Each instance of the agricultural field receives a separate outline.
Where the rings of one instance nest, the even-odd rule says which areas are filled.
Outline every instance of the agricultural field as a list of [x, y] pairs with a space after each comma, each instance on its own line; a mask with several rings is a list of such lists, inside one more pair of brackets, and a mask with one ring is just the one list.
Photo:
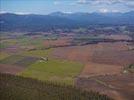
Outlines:
[[0, 0], [0, 63], [0, 100], [134, 100], [134, 0]]
[[[77, 34], [77, 35], [73, 34], [66, 36], [55, 35], [49, 34], [45, 35], [42, 33], [44, 35], [28, 35], [24, 34], [19, 36], [8, 36], [4, 35], [0, 42], [1, 49], [0, 47], [0, 73], [7, 73], [15, 75], [37, 79], [43, 81], [55, 82], [58, 84], [63, 84], [67, 85], [76, 86], [77, 88], [81, 88], [87, 91], [93, 90], [101, 93], [106, 94], [111, 97], [115, 97], [115, 100], [123, 100], [122, 98], [126, 98], [125, 100], [128, 100], [133, 97], [131, 93], [127, 88], [123, 88], [126, 86], [130, 88], [134, 88], [132, 83], [134, 82], [133, 77], [133, 67], [129, 66], [134, 64], [134, 46], [133, 41], [130, 36], [122, 35], [120, 38], [119, 35], [112, 35], [109, 37], [105, 35], [81, 35]], [[129, 95], [125, 94], [124, 90], [131, 94]], [[130, 82], [130, 84], [125, 83], [125, 81]], [[122, 89], [117, 89], [121, 87]]]
[[[9, 44], [9, 47], [1, 49], [3, 51], [2, 53], [0, 62], [1, 66], [0, 72], [4, 72], [8, 73], [15, 74], [22, 76], [35, 78], [41, 80], [55, 81], [58, 83], [73, 85], [74, 85], [74, 81], [76, 77], [77, 76], [78, 76], [82, 69], [84, 65], [81, 63], [73, 61], [66, 61], [64, 58], [63, 60], [59, 59], [59, 60], [54, 58], [51, 54], [53, 52], [53, 48], [49, 48], [43, 44], [46, 42], [50, 41], [50, 44], [53, 44], [55, 47], [57, 43], [60, 47], [64, 41], [64, 39], [63, 38], [58, 40], [54, 39], [55, 35], [53, 38], [52, 35], [50, 37], [33, 36], [27, 37], [29, 36], [20, 36], [16, 38], [13, 38], [14, 41], [17, 41], [17, 44], [16, 48], [13, 44]], [[41, 48], [36, 46], [37, 45], [43, 45], [45, 46]], [[47, 57], [47, 61], [43, 60]], [[14, 71], [11, 70], [11, 66], [12, 68]], [[37, 40], [35, 41], [33, 43], [33, 40]], [[66, 39], [65, 39], [66, 42], [68, 40]], [[52, 41], [51, 39], [52, 37]], [[10, 46], [10, 50], [9, 48]], [[49, 38], [49, 41], [48, 39]], [[11, 49], [12, 48], [14, 49]]]
[[115, 100], [133, 100], [134, 96], [133, 94], [134, 92], [133, 87], [134, 89], [134, 75], [130, 74], [116, 74], [112, 75], [101, 75], [93, 76], [86, 78], [88, 77], [79, 77], [76, 82], [76, 84], [77, 86], [82, 88], [88, 91], [90, 90], [97, 91], [100, 93], [105, 94], [106, 94], [111, 97]]
[[0, 60], [1, 60], [9, 56], [7, 53], [1, 52], [0, 53]]
[[67, 61], [61, 60], [47, 59], [49, 60], [45, 62], [43, 61], [38, 61], [34, 63], [21, 73], [19, 74], [26, 77], [38, 78], [36, 79], [42, 80], [46, 80], [58, 82], [66, 84], [70, 84], [70, 85], [74, 84], [74, 80], [78, 75], [82, 69], [83, 67], [84, 66], [80, 63]]
[[42, 56], [46, 57], [49, 57], [49, 53], [50, 55], [53, 50], [51, 49], [47, 49], [45, 50], [37, 50], [25, 51], [22, 53], [21, 54], [21, 55], [26, 56], [40, 57], [44, 57]]
[[[52, 53], [52, 56], [58, 59], [65, 59], [69, 61], [78, 61], [84, 64], [85, 66], [78, 77], [75, 82], [77, 82], [74, 84], [78, 87], [82, 87], [80, 88], [88, 90], [94, 89], [92, 90], [97, 91], [103, 94], [106, 94], [110, 96], [110, 97], [114, 97], [115, 100], [134, 100], [131, 98], [134, 98], [132, 94], [133, 92], [134, 91], [127, 89], [129, 88], [122, 88], [124, 87], [134, 88], [133, 82], [134, 83], [133, 73], [129, 73], [128, 71], [124, 70], [124, 67], [134, 63], [134, 53], [133, 49], [130, 49], [130, 46], [134, 46], [132, 42], [132, 44], [127, 42], [117, 42], [111, 43], [109, 42], [105, 43], [101, 42], [103, 43], [85, 45], [83, 46], [79, 46], [65, 47], [55, 48]], [[101, 75], [102, 79], [99, 80], [95, 78], [95, 80], [94, 81], [94, 77], [100, 77]], [[113, 90], [110, 89], [109, 91], [109, 86], [111, 87], [111, 83], [114, 88]], [[112, 82], [111, 76], [113, 78], [114, 84]], [[120, 89], [118, 90], [119, 87], [123, 87]], [[108, 80], [102, 80], [106, 78]], [[125, 91], [129, 92], [126, 94], [125, 95], [126, 92]], [[130, 84], [127, 83], [130, 82]], [[107, 86], [108, 86], [108, 88], [106, 87]], [[93, 76], [93, 80], [92, 78]]]

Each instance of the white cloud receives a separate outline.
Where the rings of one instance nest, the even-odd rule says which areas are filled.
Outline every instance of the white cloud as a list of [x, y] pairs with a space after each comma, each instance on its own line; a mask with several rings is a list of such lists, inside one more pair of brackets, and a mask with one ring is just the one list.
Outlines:
[[[96, 6], [100, 7], [105, 6], [110, 6], [111, 7], [118, 6], [121, 7], [119, 6], [126, 7], [127, 10], [127, 8], [133, 10], [134, 10], [134, 0], [77, 0], [76, 4], [84, 5], [87, 4], [85, 5]], [[105, 13], [105, 10], [104, 11]]]
[[110, 12], [108, 9], [104, 8], [100, 9], [99, 8], [99, 12], [104, 13]]
[[83, 4], [87, 3], [87, 0], [78, 0], [77, 3]]
[[7, 11], [0, 11], [0, 14], [7, 13]]
[[9, 13], [13, 13], [19, 15], [25, 15], [30, 14], [32, 13], [22, 12], [12, 12], [4, 11], [0, 11], [0, 14]]
[[111, 10], [111, 12], [116, 12], [114, 13], [119, 12], [120, 12], [120, 11], [116, 9], [117, 10]]
[[112, 12], [115, 13], [120, 11], [116, 9], [114, 9], [110, 10], [106, 8], [103, 8], [99, 9], [100, 14], [101, 13], [105, 13]]
[[31, 13], [23, 12], [14, 12], [14, 14], [22, 15], [26, 15]]
[[133, 8], [134, 10], [134, 1], [130, 2], [127, 2], [123, 4], [130, 8]]
[[94, 3], [93, 0], [79, 0], [75, 3], [80, 4], [85, 4], [83, 5], [87, 4], [91, 4]]
[[134, 5], [134, 0], [77, 0], [77, 3], [82, 4], [123, 4]]
[[54, 5], [59, 5], [61, 3], [58, 1], [54, 1], [54, 3], [53, 1]]
[[72, 14], [74, 12], [68, 11], [63, 11], [63, 13], [68, 14]]

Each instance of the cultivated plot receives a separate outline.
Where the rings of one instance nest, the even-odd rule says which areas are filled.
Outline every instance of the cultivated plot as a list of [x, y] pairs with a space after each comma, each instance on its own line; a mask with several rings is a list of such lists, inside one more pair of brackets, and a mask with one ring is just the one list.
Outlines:
[[31, 77], [36, 78], [40, 80], [46, 80], [58, 82], [68, 84], [73, 84], [74, 82], [74, 78], [75, 80], [76, 76], [78, 76], [81, 71], [83, 67], [84, 66], [80, 63], [67, 61], [63, 60], [60, 60], [48, 59], [48, 61], [37, 61], [37, 62], [33, 64], [20, 74], [21, 75], [27, 77]]

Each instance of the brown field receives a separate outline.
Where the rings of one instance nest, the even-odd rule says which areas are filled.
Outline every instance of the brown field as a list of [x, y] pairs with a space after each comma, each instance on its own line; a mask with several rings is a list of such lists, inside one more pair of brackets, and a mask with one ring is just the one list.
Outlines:
[[120, 74], [121, 72], [122, 70], [123, 72], [122, 66], [114, 65], [112, 65], [102, 64], [89, 62], [89, 63], [86, 64], [84, 70], [81, 72], [80, 76], [85, 76], [83, 77], [90, 76], [105, 75], [109, 75], [112, 74], [110, 75], [116, 74]]
[[[54, 47], [50, 55], [49, 56], [56, 59], [62, 59], [72, 61], [76, 61], [84, 64], [85, 66], [84, 68], [76, 79], [76, 86], [87, 90], [92, 90], [100, 92], [103, 94], [106, 94], [112, 97], [116, 100], [134, 100], [133, 90], [134, 86], [134, 74], [123, 74], [123, 68], [128, 65], [130, 64], [134, 64], [134, 49], [129, 49], [134, 47], [134, 43], [124, 42], [103, 42], [96, 44], [92, 44], [81, 46], [70, 46], [71, 44], [72, 39], [67, 38], [63, 37], [65, 38], [61, 38], [53, 40], [45, 40], [43, 43], [46, 48], [53, 47]], [[18, 56], [12, 57], [12, 56], [1, 60], [0, 68], [0, 72], [15, 74], [22, 71], [28, 66], [37, 60], [39, 60], [39, 58], [33, 57], [22, 57]], [[125, 36], [111, 35], [112, 36], [108, 37], [109, 39], [122, 40], [131, 40], [130, 37]], [[13, 46], [6, 49], [8, 51], [16, 53], [20, 48], [16, 46]]]
[[13, 45], [15, 46], [11, 46], [9, 47], [4, 49], [3, 51], [7, 52], [8, 53], [16, 53], [22, 50], [21, 49], [19, 46]]
[[118, 34], [120, 35], [111, 35], [103, 36], [108, 39], [121, 40], [132, 40], [132, 38], [130, 36], [126, 35]]
[[45, 40], [44, 42], [44, 46], [47, 47], [51, 47], [56, 46], [54, 47], [61, 46], [66, 46], [70, 45], [70, 43], [71, 39], [65, 38], [58, 38], [60, 39], [52, 40]]
[[94, 45], [89, 45], [85, 46], [77, 46], [67, 47], [63, 47], [55, 48], [52, 54], [53, 57], [60, 59], [72, 60], [82, 62], [82, 63], [85, 62], [83, 63], [90, 61], [91, 59], [92, 54], [93, 56], [94, 49], [97, 47]]
[[97, 63], [113, 65], [119, 65], [124, 66], [134, 63], [134, 51], [124, 51], [110, 50], [105, 50], [101, 51], [96, 51], [93, 55], [92, 62]]
[[[116, 100], [134, 100], [134, 94], [133, 96], [134, 90], [133, 91], [134, 85], [134, 74], [123, 74], [123, 68], [128, 65], [134, 63], [134, 50], [129, 50], [130, 43], [124, 42], [117, 42], [113, 43], [101, 43], [88, 45], [84, 46], [80, 46], [64, 47], [55, 48], [51, 56], [58, 59], [64, 59], [73, 61], [77, 61], [85, 64], [85, 66], [83, 70], [81, 72], [78, 78], [76, 78], [76, 85], [77, 87], [81, 87], [82, 89], [91, 90], [97, 91], [103, 93], [101, 94], [106, 94], [110, 96]], [[131, 47], [133, 44], [132, 42]]]
[[133, 96], [134, 90], [134, 75], [130, 74], [122, 74], [118, 75], [103, 75], [86, 78], [82, 77], [77, 78], [76, 82], [76, 86], [77, 86], [83, 89], [88, 90], [92, 90], [97, 91], [103, 94], [106, 94], [116, 100], [133, 100], [134, 98], [134, 94]]
[[[129, 62], [133, 64], [134, 58], [133, 59], [134, 51], [130, 50], [129, 49], [128, 43], [124, 42], [117, 42], [115, 43], [104, 43], [92, 44], [84, 46], [77, 46], [67, 47], [63, 47], [55, 48], [52, 54], [53, 57], [61, 59], [73, 60], [78, 61], [83, 63], [92, 62], [98, 62], [96, 63], [100, 62], [98, 60], [103, 63], [103, 61], [100, 61], [104, 59], [104, 61], [108, 61], [109, 59], [114, 60], [109, 64], [114, 63], [116, 63], [118, 59], [124, 58], [123, 59], [123, 61], [120, 61], [120, 62], [128, 64]], [[118, 57], [117, 58], [117, 59], [114, 58]], [[124, 61], [125, 59], [125, 63]]]
[[19, 66], [12, 65], [4, 64], [0, 64], [0, 71], [1, 73], [5, 73], [16, 74], [24, 70], [24, 68]]
[[88, 45], [84, 46], [80, 46], [64, 47], [55, 48], [52, 54], [53, 57], [60, 59], [64, 59], [74, 61], [78, 61], [85, 64], [85, 68], [83, 70], [81, 74], [83, 76], [96, 75], [113, 74], [118, 74], [122, 73], [123, 69], [123, 67], [128, 65], [134, 63], [134, 51], [132, 50], [128, 50], [128, 43], [124, 42], [117, 42], [115, 43], [101, 43]]

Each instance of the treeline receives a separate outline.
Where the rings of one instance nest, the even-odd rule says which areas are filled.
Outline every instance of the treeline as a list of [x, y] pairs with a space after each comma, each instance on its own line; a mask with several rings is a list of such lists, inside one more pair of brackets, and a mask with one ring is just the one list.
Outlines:
[[7, 74], [0, 74], [0, 100], [111, 100], [110, 98], [105, 95], [100, 95], [99, 93], [90, 91], [90, 92], [80, 90], [73, 86], [61, 85], [56, 83], [48, 82], [43, 82], [29, 78], [25, 78], [20, 76], [16, 76]]

